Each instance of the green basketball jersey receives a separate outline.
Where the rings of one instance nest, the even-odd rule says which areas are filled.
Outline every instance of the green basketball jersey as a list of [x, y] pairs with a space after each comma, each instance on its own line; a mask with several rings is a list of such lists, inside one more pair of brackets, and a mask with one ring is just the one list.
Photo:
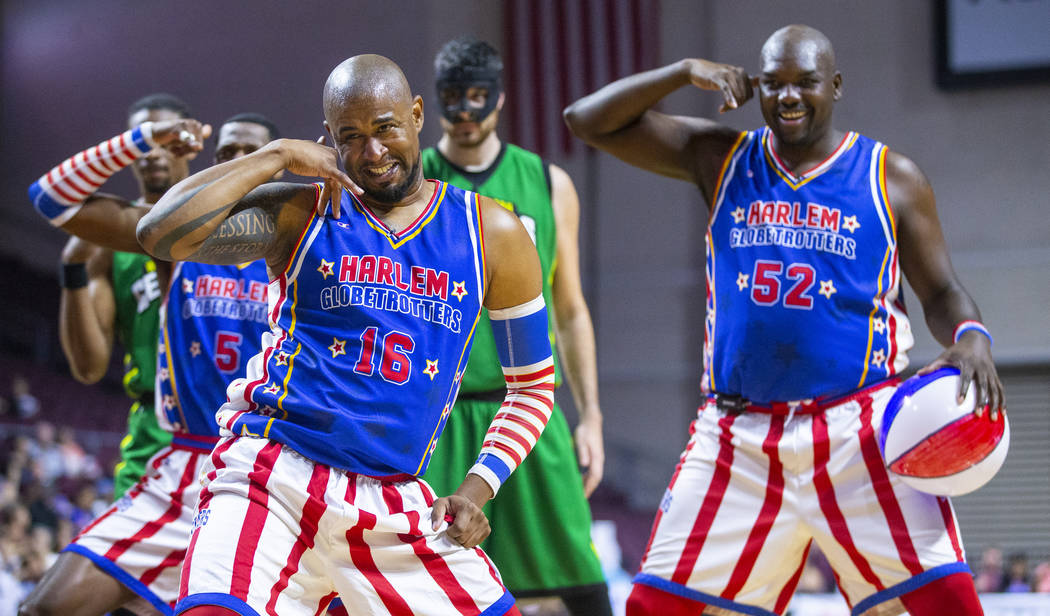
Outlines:
[[126, 353], [124, 359], [125, 374], [123, 380], [127, 394], [136, 399], [147, 393], [153, 392], [156, 365], [159, 322], [159, 309], [162, 295], [158, 278], [156, 265], [151, 258], [145, 255], [121, 252], [113, 252], [112, 281], [116, 307], [116, 325], [118, 337]]
[[[437, 179], [494, 199], [517, 215], [536, 244], [543, 275], [543, 294], [550, 317], [550, 338], [553, 349], [554, 343], [552, 285], [556, 262], [556, 230], [554, 213], [552, 207], [549, 168], [539, 155], [505, 142], [494, 163], [487, 170], [477, 173], [469, 172], [451, 163], [435, 148], [428, 148], [422, 152], [423, 177]], [[462, 393], [497, 390], [506, 387], [487, 313], [483, 311], [482, 317], [475, 331], [473, 344], [461, 387]], [[559, 385], [561, 380], [558, 358], [555, 351], [555, 379]]]

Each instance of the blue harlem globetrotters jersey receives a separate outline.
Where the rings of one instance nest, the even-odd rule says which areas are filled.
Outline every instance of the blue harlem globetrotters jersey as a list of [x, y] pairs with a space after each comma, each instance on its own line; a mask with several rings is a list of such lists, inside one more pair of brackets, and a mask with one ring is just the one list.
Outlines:
[[894, 218], [887, 199], [885, 176], [886, 146], [851, 131], [824, 162], [799, 176], [787, 170], [771, 147], [768, 127], [740, 135], [720, 170], [707, 235], [707, 310], [703, 391], [741, 397], [756, 403], [787, 402], [838, 396], [897, 374], [907, 365], [907, 352], [914, 339], [899, 295], [901, 278]]
[[218, 414], [219, 424], [234, 434], [267, 438], [283, 443], [307, 457], [328, 466], [375, 477], [420, 475], [425, 469], [456, 396], [482, 306], [484, 267], [478, 196], [442, 182], [434, 181], [434, 196], [414, 223], [395, 234], [345, 190], [342, 197], [345, 207], [340, 219], [312, 214], [286, 269], [270, 283], [269, 304], [272, 329], [263, 336], [262, 352], [250, 361], [247, 376], [230, 385], [228, 402]]
[[175, 264], [167, 297], [162, 307], [157, 372], [157, 413], [162, 426], [176, 433], [176, 440], [195, 436], [217, 438], [219, 433], [214, 414], [226, 400], [226, 390], [230, 382], [244, 373], [249, 359], [256, 353], [263, 332], [268, 331], [267, 290], [269, 279], [264, 261], [239, 265], [216, 265], [182, 262]]

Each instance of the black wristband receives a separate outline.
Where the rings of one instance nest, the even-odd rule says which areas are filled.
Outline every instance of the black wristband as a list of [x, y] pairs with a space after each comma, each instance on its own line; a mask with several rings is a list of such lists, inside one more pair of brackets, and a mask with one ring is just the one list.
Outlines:
[[88, 277], [86, 263], [77, 263], [67, 264], [63, 263], [59, 271], [59, 282], [61, 287], [65, 289], [79, 289], [88, 286]]

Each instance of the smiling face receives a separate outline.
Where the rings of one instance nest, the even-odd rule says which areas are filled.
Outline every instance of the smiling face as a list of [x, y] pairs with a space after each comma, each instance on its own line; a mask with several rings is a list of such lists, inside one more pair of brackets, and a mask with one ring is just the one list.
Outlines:
[[368, 197], [383, 204], [396, 204], [419, 187], [422, 180], [420, 152], [418, 135], [422, 125], [422, 100], [418, 96], [407, 100], [378, 93], [354, 97], [327, 119], [325, 124], [334, 142], [348, 176], [363, 189]]
[[[189, 175], [189, 160], [185, 157], [177, 157], [165, 148], [154, 148], [147, 155], [136, 160], [132, 165], [132, 169], [139, 183], [143, 196], [149, 198], [158, 198], [174, 185]], [[182, 117], [178, 112], [166, 109], [140, 109], [128, 117], [128, 127], [135, 127], [147, 121], [175, 120]]]
[[763, 47], [761, 55], [761, 72], [759, 78], [759, 99], [764, 119], [780, 144], [794, 146], [808, 146], [817, 143], [832, 132], [831, 120], [834, 103], [841, 95], [841, 76], [835, 69], [834, 55], [829, 42], [818, 32], [807, 27], [789, 26], [773, 34]]

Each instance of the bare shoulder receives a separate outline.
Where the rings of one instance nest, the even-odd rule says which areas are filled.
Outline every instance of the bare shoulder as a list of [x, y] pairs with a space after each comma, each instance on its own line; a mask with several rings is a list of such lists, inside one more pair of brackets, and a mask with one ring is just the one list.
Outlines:
[[480, 208], [485, 248], [486, 274], [486, 293], [484, 305], [490, 309], [498, 309], [523, 304], [539, 295], [542, 284], [542, 276], [537, 252], [531, 239], [518, 217], [488, 197], [480, 197]]
[[896, 216], [906, 215], [917, 210], [933, 207], [933, 192], [929, 180], [917, 164], [910, 157], [888, 149], [886, 159], [886, 180], [889, 204]]

